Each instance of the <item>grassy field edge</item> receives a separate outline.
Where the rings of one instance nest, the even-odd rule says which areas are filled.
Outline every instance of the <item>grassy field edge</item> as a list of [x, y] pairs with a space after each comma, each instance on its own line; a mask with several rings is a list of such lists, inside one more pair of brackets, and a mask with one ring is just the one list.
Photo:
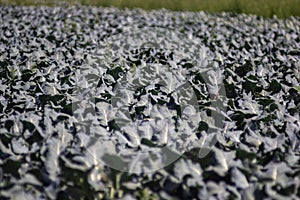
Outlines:
[[[265, 17], [272, 17], [275, 15], [280, 18], [287, 18], [291, 16], [300, 16], [300, 0], [284, 0], [286, 1], [278, 0], [218, 0], [153, 0], [149, 1], [141, 0], [65, 0], [62, 4], [72, 5], [78, 4], [96, 6], [113, 6], [121, 8], [140, 8], [148, 10], [163, 8], [165, 8], [176, 11], [186, 10], [191, 11], [197, 11], [204, 10], [210, 12], [223, 12], [221, 11], [240, 13], [253, 14]], [[49, 0], [51, 1], [39, 0], [0, 0], [0, 5], [33, 5], [37, 6], [42, 5], [46, 5], [50, 6], [61, 5], [61, 1]]]

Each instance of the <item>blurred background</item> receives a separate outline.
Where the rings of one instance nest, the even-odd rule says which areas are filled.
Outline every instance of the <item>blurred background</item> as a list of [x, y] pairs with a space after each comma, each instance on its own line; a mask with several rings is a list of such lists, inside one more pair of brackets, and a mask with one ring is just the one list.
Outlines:
[[43, 5], [53, 6], [58, 5], [76, 5], [78, 4], [94, 6], [113, 6], [123, 8], [142, 8], [147, 10], [164, 8], [177, 11], [183, 10], [196, 11], [202, 10], [214, 13], [215, 12], [220, 12], [225, 11], [229, 12], [253, 14], [266, 17], [272, 17], [275, 15], [280, 18], [287, 18], [291, 16], [300, 16], [300, 0], [67, 0], [63, 1], [51, 0], [0, 0], [0, 4], [5, 5], [34, 5], [38, 6]]

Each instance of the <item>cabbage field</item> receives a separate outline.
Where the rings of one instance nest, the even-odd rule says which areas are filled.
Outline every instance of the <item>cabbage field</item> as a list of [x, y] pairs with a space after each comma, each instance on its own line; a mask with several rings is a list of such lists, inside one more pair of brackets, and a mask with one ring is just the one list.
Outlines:
[[151, 11], [79, 6], [59, 7], [0, 6], [0, 199], [64, 199], [139, 199], [143, 200], [172, 199], [300, 199], [300, 17], [292, 17], [285, 19], [267, 18], [251, 15], [228, 13], [210, 14], [205, 12], [169, 11], [164, 9]]

